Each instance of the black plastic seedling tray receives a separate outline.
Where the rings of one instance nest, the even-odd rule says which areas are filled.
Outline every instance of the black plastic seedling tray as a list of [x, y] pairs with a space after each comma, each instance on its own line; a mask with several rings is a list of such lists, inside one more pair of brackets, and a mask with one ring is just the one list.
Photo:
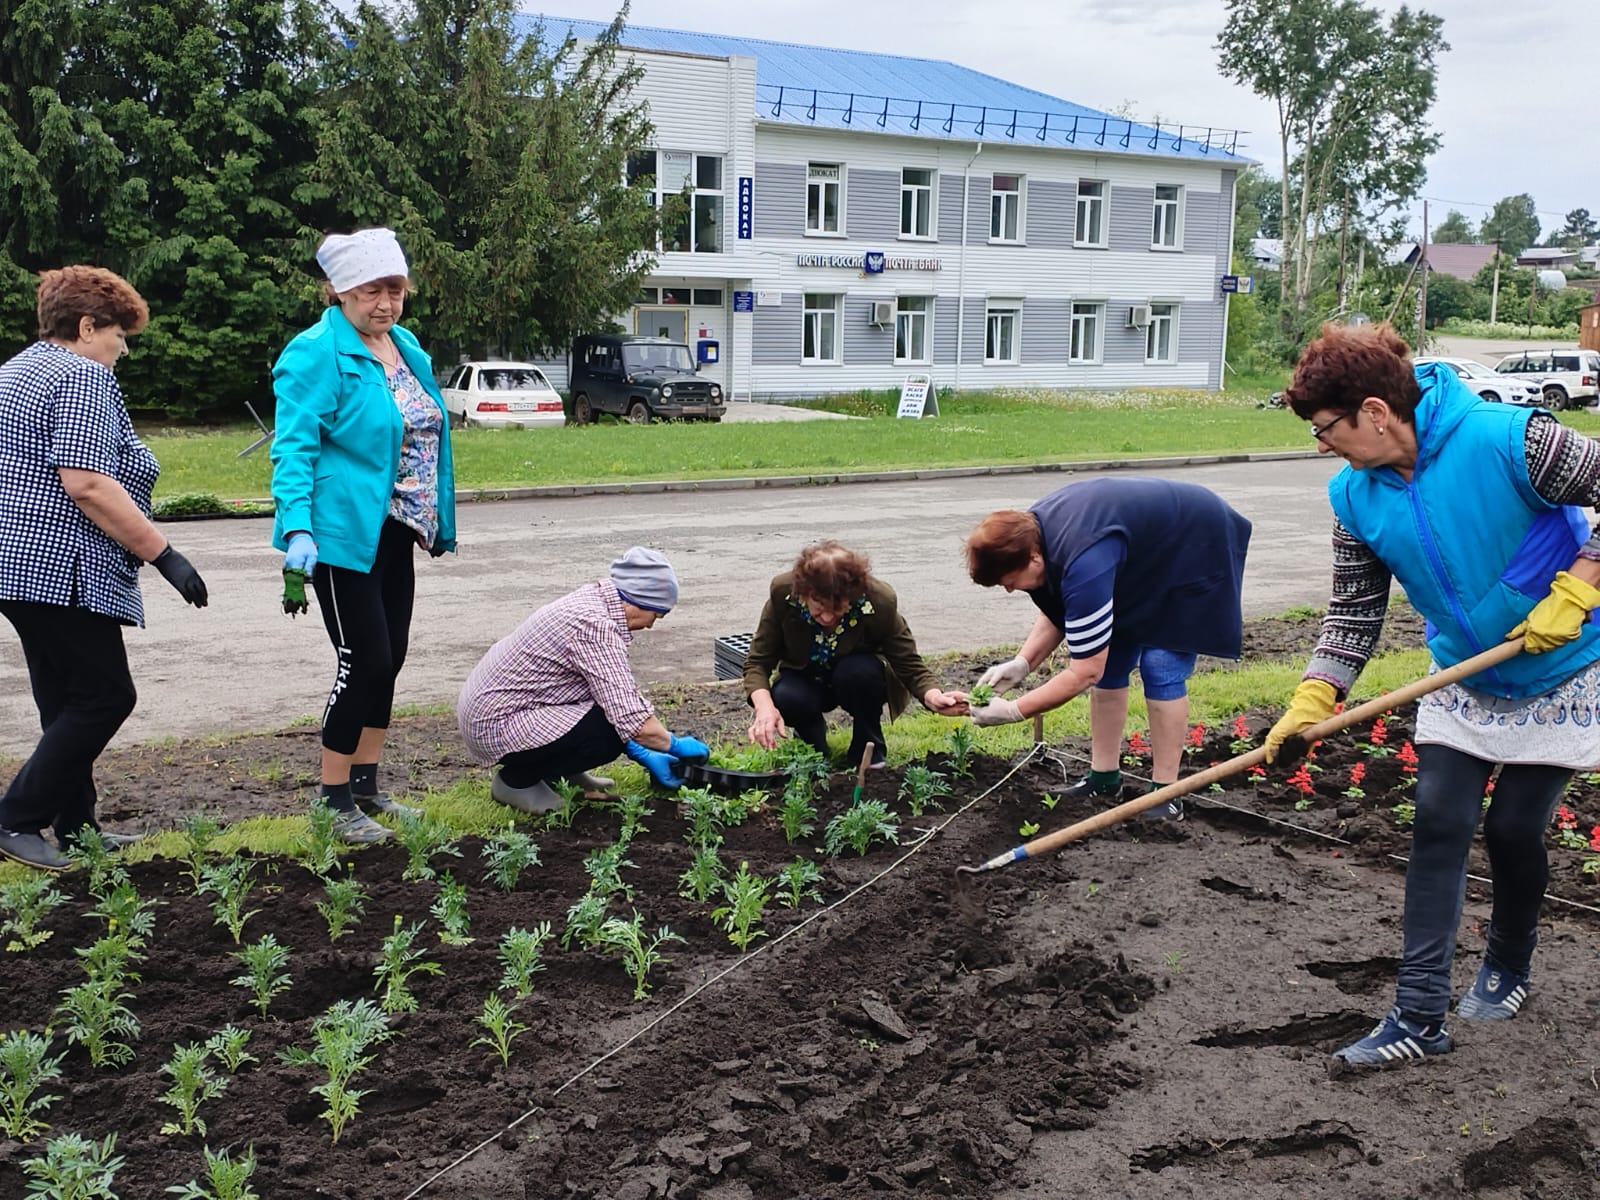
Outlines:
[[784, 770], [774, 771], [753, 771], [722, 767], [709, 764], [687, 763], [684, 767], [686, 781], [693, 786], [705, 786], [722, 795], [736, 795], [754, 788], [771, 789], [781, 787], [789, 772]]

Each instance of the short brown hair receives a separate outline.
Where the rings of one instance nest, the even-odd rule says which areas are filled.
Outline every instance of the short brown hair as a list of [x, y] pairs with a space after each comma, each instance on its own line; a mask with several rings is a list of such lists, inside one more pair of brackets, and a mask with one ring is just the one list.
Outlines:
[[1038, 522], [1031, 513], [1013, 509], [992, 511], [981, 521], [966, 541], [967, 564], [970, 576], [975, 583], [986, 587], [998, 585], [1002, 577], [1027, 566], [1033, 553], [1043, 551]]
[[1342, 415], [1356, 412], [1368, 396], [1383, 399], [1401, 422], [1410, 423], [1421, 393], [1410, 358], [1410, 348], [1388, 323], [1350, 327], [1326, 322], [1318, 336], [1303, 351], [1296, 366], [1293, 381], [1285, 393], [1286, 403], [1304, 420], [1325, 409]]
[[96, 329], [117, 324], [127, 333], [138, 333], [149, 321], [149, 308], [138, 292], [121, 276], [105, 268], [75, 265], [41, 272], [37, 296], [37, 314], [40, 338], [58, 338], [65, 341], [78, 340], [81, 317], [89, 316]]
[[792, 589], [797, 598], [808, 598], [834, 604], [851, 602], [865, 595], [871, 565], [867, 557], [843, 547], [839, 542], [829, 539], [806, 546], [800, 553], [793, 566]]

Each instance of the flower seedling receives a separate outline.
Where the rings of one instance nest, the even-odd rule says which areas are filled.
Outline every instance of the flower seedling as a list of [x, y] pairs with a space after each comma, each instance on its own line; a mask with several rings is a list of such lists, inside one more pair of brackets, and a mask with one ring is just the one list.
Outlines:
[[633, 888], [622, 880], [621, 871], [623, 867], [634, 868], [635, 864], [625, 857], [628, 845], [622, 841], [598, 849], [585, 856], [583, 864], [591, 879], [590, 891], [605, 898], [618, 893], [631, 902], [633, 895]]
[[259, 1200], [259, 1194], [248, 1184], [257, 1166], [252, 1146], [247, 1146], [241, 1158], [235, 1160], [227, 1149], [215, 1153], [207, 1145], [203, 1149], [205, 1165], [205, 1184], [193, 1179], [186, 1184], [167, 1187], [166, 1194], [177, 1196], [179, 1200]]
[[618, 917], [609, 918], [600, 926], [598, 941], [606, 950], [620, 954], [625, 969], [635, 985], [633, 1000], [643, 999], [649, 992], [648, 975], [652, 968], [668, 960], [660, 952], [661, 945], [668, 941], [681, 942], [685, 940], [665, 926], [660, 927], [653, 939], [647, 939], [643, 929], [643, 919], [635, 910], [631, 920], [626, 921]]
[[222, 829], [221, 824], [209, 814], [202, 811], [184, 815], [180, 822], [180, 828], [184, 838], [183, 856], [188, 865], [188, 872], [193, 888], [197, 893], [202, 881], [202, 869], [212, 846]]
[[0, 909], [5, 915], [0, 924], [0, 939], [5, 939], [5, 950], [14, 952], [34, 949], [49, 939], [53, 931], [40, 927], [50, 912], [65, 902], [66, 896], [54, 887], [51, 876], [41, 873], [31, 873], [0, 887]]
[[290, 958], [290, 948], [280, 944], [272, 933], [268, 933], [252, 944], [233, 954], [245, 968], [246, 973], [231, 980], [232, 985], [250, 989], [261, 1018], [265, 1020], [271, 999], [289, 988], [292, 978], [286, 969]]
[[311, 872], [326, 879], [331, 877], [337, 869], [343, 844], [334, 829], [339, 815], [332, 806], [319, 799], [313, 801], [309, 807], [304, 835], [291, 844], [291, 853]]
[[94, 896], [103, 896], [109, 889], [128, 881], [128, 875], [99, 830], [85, 827], [79, 830], [67, 850], [67, 857], [77, 866], [85, 870], [88, 876], [87, 890]]
[[1267, 772], [1264, 766], [1258, 764], [1251, 767], [1247, 773], [1250, 780], [1255, 781], [1260, 781], [1265, 780], [1267, 776]]
[[203, 1136], [206, 1131], [206, 1123], [198, 1114], [200, 1105], [225, 1090], [229, 1082], [228, 1077], [216, 1074], [208, 1065], [209, 1051], [203, 1043], [175, 1046], [172, 1058], [161, 1067], [161, 1072], [171, 1077], [173, 1084], [159, 1099], [176, 1110], [177, 1120], [163, 1124], [161, 1132], [187, 1135], [197, 1132]]
[[1564, 848], [1582, 851], [1589, 848], [1589, 842], [1577, 829], [1577, 819], [1573, 811], [1564, 804], [1559, 804], [1556, 809], [1554, 816], [1557, 827], [1556, 841]]
[[485, 1000], [482, 1012], [473, 1020], [486, 1031], [483, 1035], [473, 1040], [470, 1046], [486, 1046], [499, 1058], [503, 1066], [508, 1065], [512, 1042], [521, 1034], [527, 1031], [528, 1027], [514, 1019], [516, 1004], [507, 1005], [498, 994], [491, 992]]
[[1410, 803], [1403, 802], [1393, 806], [1391, 810], [1397, 825], [1402, 827], [1409, 826], [1413, 823], [1415, 815], [1415, 806]]
[[545, 920], [529, 930], [513, 926], [503, 935], [499, 944], [499, 959], [503, 967], [500, 986], [511, 991], [515, 999], [521, 1000], [533, 992], [532, 975], [545, 969], [542, 959], [542, 947], [552, 934], [551, 924]]
[[564, 949], [569, 949], [575, 940], [581, 947], [592, 948], [600, 944], [600, 930], [606, 920], [609, 898], [590, 891], [568, 908], [561, 944]]
[[345, 1126], [359, 1114], [359, 1099], [368, 1092], [349, 1087], [354, 1077], [372, 1063], [372, 1049], [395, 1035], [388, 1026], [386, 1015], [367, 999], [354, 1002], [343, 1000], [337, 1002], [313, 1023], [314, 1048], [309, 1051], [292, 1046], [280, 1052], [280, 1059], [293, 1065], [315, 1065], [323, 1067], [327, 1074], [326, 1081], [310, 1089], [328, 1105], [321, 1116], [330, 1123], [333, 1143], [337, 1142]]
[[465, 885], [455, 880], [450, 872], [446, 871], [441, 878], [439, 891], [430, 909], [430, 914], [440, 923], [441, 929], [439, 936], [441, 943], [452, 945], [468, 945], [474, 940], [468, 933], [470, 926], [470, 916], [467, 906], [467, 890]]
[[1240, 713], [1235, 715], [1232, 721], [1230, 731], [1232, 739], [1230, 743], [1230, 750], [1235, 756], [1248, 752], [1252, 747], [1252, 739], [1244, 714]]
[[863, 856], [875, 841], [898, 844], [898, 827], [885, 803], [878, 800], [864, 800], [855, 803], [828, 822], [824, 834], [824, 845], [828, 855], [837, 857], [848, 846]]
[[1185, 756], [1191, 756], [1203, 747], [1205, 738], [1205, 725], [1197, 724], [1189, 730], [1185, 740], [1184, 752]]
[[1129, 754], [1122, 756], [1122, 764], [1131, 767], [1137, 767], [1141, 765], [1143, 759], [1150, 755], [1150, 747], [1143, 734], [1139, 731], [1133, 731], [1128, 738]]
[[1344, 796], [1355, 799], [1364, 798], [1366, 793], [1361, 787], [1366, 771], [1366, 763], [1358, 762], [1351, 766], [1349, 773], [1349, 783], [1343, 793]]
[[1364, 754], [1373, 757], [1386, 757], [1395, 753], [1394, 748], [1387, 745], [1388, 737], [1387, 723], [1385, 717], [1381, 716], [1374, 720], [1367, 743], [1356, 743]]
[[784, 890], [779, 893], [779, 901], [790, 907], [798, 908], [803, 898], [809, 897], [819, 901], [823, 898], [816, 887], [823, 875], [812, 861], [803, 857], [798, 857], [778, 870], [780, 885]]
[[618, 803], [618, 810], [621, 819], [618, 840], [622, 842], [630, 842], [637, 834], [649, 832], [644, 824], [644, 820], [653, 815], [654, 810], [647, 804], [647, 797], [638, 795], [630, 795], [622, 798]]
[[484, 878], [502, 891], [508, 892], [513, 889], [525, 870], [540, 863], [539, 848], [530, 835], [519, 830], [513, 825], [509, 825], [483, 844], [480, 853], [487, 866]]
[[767, 935], [759, 927], [768, 900], [772, 882], [751, 874], [746, 863], [742, 861], [739, 870], [723, 886], [725, 904], [712, 910], [712, 920], [719, 922], [733, 944], [743, 952], [754, 939]]
[[722, 887], [723, 868], [717, 849], [720, 838], [714, 842], [703, 844], [695, 850], [690, 865], [679, 878], [679, 895], [702, 903]]
[[324, 881], [324, 899], [316, 902], [316, 907], [327, 925], [330, 941], [336, 941], [357, 924], [364, 913], [365, 889], [354, 876], [325, 876]]
[[124, 1157], [115, 1154], [116, 1134], [109, 1134], [103, 1141], [97, 1142], [75, 1133], [69, 1133], [47, 1141], [43, 1157], [22, 1162], [23, 1171], [30, 1177], [29, 1200], [118, 1200], [113, 1188], [116, 1172], [124, 1165]]
[[569, 830], [578, 814], [584, 807], [583, 787], [562, 778], [552, 782], [551, 786], [562, 797], [563, 803], [561, 807], [545, 814], [545, 828], [550, 829]]
[[965, 778], [971, 775], [972, 768], [970, 760], [976, 743], [976, 736], [971, 726], [963, 722], [954, 726], [950, 731], [947, 742], [947, 752], [951, 770], [958, 776]]
[[451, 838], [449, 826], [439, 817], [425, 813], [421, 815], [404, 815], [399, 819], [397, 835], [408, 854], [408, 863], [401, 876], [404, 880], [425, 881], [437, 878], [437, 873], [429, 861], [440, 854], [461, 857], [461, 851]]
[[133, 1059], [134, 1051], [125, 1039], [136, 1040], [140, 1032], [139, 1022], [124, 1002], [133, 998], [120, 990], [120, 979], [101, 979], [90, 981], [62, 991], [63, 999], [56, 1011], [58, 1019], [62, 1021], [68, 1041], [84, 1046], [93, 1067], [122, 1066]]
[[987, 683], [978, 683], [968, 693], [969, 705], [976, 707], [984, 707], [992, 703], [995, 697], [995, 689]]
[[1174, 974], [1181, 972], [1181, 951], [1173, 951], [1166, 952], [1165, 957], [1166, 964]]
[[1053, 795], [1048, 792], [1041, 792], [1040, 797], [1041, 805], [1048, 811], [1053, 811], [1058, 803], [1061, 797]]
[[241, 942], [243, 927], [250, 917], [256, 915], [259, 910], [246, 910], [244, 906], [252, 885], [253, 862], [244, 858], [230, 858], [203, 869], [200, 892], [213, 894], [216, 898], [210, 902], [215, 924], [225, 926], [236, 945]]
[[1031, 837], [1037, 833], [1041, 827], [1037, 822], [1024, 820], [1018, 827], [1019, 835], [1026, 839]]
[[246, 1050], [251, 1034], [249, 1030], [229, 1024], [212, 1035], [206, 1042], [207, 1050], [232, 1074], [236, 1074], [247, 1063], [252, 1063], [260, 1061]]
[[26, 1141], [48, 1128], [47, 1123], [39, 1119], [58, 1096], [37, 1094], [44, 1085], [61, 1077], [60, 1064], [65, 1055], [49, 1056], [52, 1039], [49, 1031], [39, 1035], [24, 1029], [0, 1034], [0, 1128], [11, 1140]]
[[683, 788], [678, 794], [678, 802], [688, 821], [687, 841], [692, 845], [701, 846], [722, 840], [720, 832], [722, 809], [717, 797], [707, 788]]
[[160, 901], [142, 899], [131, 881], [124, 880], [107, 889], [99, 897], [91, 912], [106, 921], [108, 932], [125, 937], [134, 948], [142, 947], [153, 932], [155, 918], [153, 909]]
[[905, 767], [898, 798], [906, 800], [912, 816], [921, 816], [927, 807], [941, 808], [939, 801], [951, 793], [950, 786], [945, 776], [924, 764], [920, 763]]
[[409, 989], [409, 979], [417, 974], [440, 975], [444, 970], [438, 962], [420, 961], [424, 950], [414, 944], [423, 927], [421, 922], [403, 928], [401, 916], [396, 915], [392, 934], [383, 939], [379, 965], [373, 969], [382, 995], [379, 1005], [385, 1014], [417, 1011], [417, 1001]]
[[90, 980], [109, 980], [118, 985], [131, 980], [137, 983], [139, 975], [129, 969], [131, 964], [142, 961], [143, 957], [127, 935], [119, 933], [105, 935], [86, 948], [77, 948], [74, 952], [82, 961], [85, 972]]
[[828, 760], [822, 752], [798, 737], [790, 737], [779, 743], [774, 752], [774, 763], [778, 771], [786, 773], [791, 778], [804, 778], [814, 782], [825, 779], [829, 772]]
[[809, 777], [796, 775], [790, 777], [785, 783], [779, 817], [787, 841], [792, 844], [800, 838], [807, 837], [813, 832], [818, 813], [812, 802], [812, 782]]

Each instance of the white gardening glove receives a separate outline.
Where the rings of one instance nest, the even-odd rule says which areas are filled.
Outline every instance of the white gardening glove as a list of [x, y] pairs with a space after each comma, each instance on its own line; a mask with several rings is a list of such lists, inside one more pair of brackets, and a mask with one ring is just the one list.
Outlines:
[[979, 685], [988, 685], [998, 692], [1003, 692], [1019, 686], [1033, 669], [1027, 659], [1020, 654], [1007, 662], [994, 665], [984, 672], [979, 681]]
[[1017, 703], [996, 695], [988, 705], [970, 708], [970, 716], [974, 723], [980, 726], [1000, 725], [1020, 722], [1025, 719]]

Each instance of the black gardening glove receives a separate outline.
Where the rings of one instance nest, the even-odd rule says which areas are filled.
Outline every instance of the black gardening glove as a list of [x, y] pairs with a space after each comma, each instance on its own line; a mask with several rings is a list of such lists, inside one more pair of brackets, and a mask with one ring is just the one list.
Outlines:
[[188, 603], [198, 608], [207, 607], [208, 593], [204, 581], [186, 557], [177, 551], [169, 544], [150, 562]]

